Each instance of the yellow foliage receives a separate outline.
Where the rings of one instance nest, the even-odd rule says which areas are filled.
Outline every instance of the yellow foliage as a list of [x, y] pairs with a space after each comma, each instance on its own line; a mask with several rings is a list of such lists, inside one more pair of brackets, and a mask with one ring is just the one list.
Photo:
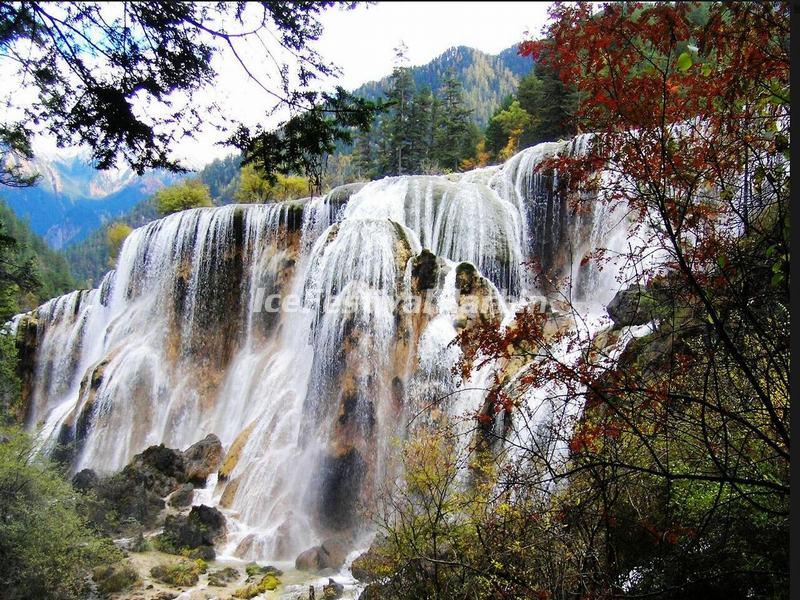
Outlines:
[[240, 184], [235, 194], [236, 201], [243, 203], [260, 203], [298, 199], [308, 195], [310, 188], [310, 184], [307, 178], [296, 176], [285, 176], [277, 173], [275, 183], [271, 183], [264, 177], [251, 165], [246, 165], [241, 168]]
[[133, 229], [127, 224], [119, 222], [114, 222], [108, 228], [106, 234], [109, 247], [109, 262], [112, 267], [115, 263], [119, 252], [124, 241]]
[[165, 215], [192, 208], [213, 206], [208, 187], [198, 180], [193, 179], [162, 189], [155, 194], [156, 208], [160, 214]]

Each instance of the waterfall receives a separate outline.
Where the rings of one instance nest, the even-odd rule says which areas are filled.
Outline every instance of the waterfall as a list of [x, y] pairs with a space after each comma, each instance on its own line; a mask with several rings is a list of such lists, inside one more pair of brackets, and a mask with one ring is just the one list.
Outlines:
[[73, 292], [48, 302], [25, 317], [35, 329], [36, 353], [27, 405], [27, 426], [38, 431], [42, 444], [78, 469], [112, 473], [152, 443], [183, 448], [212, 432], [218, 435], [228, 455], [204, 498], [227, 511], [231, 524], [224, 552], [247, 558], [288, 559], [328, 534], [356, 527], [358, 500], [371, 497], [378, 482], [389, 474], [394, 439], [403, 437], [410, 420], [429, 405], [454, 417], [480, 409], [490, 367], [462, 381], [451, 372], [461, 352], [452, 342], [459, 331], [480, 320], [510, 321], [514, 308], [548, 295], [529, 277], [524, 262], [537, 261], [552, 272], [570, 275], [596, 310], [614, 294], [614, 273], [584, 270], [576, 253], [626, 242], [626, 217], [598, 200], [590, 217], [571, 216], [557, 172], [539, 172], [536, 166], [555, 154], [583, 152], [588, 136], [574, 141], [542, 144], [522, 151], [503, 165], [450, 176], [401, 176], [336, 188], [325, 196], [280, 203], [193, 209], [162, 218], [133, 231], [123, 244], [116, 266], [95, 290]]

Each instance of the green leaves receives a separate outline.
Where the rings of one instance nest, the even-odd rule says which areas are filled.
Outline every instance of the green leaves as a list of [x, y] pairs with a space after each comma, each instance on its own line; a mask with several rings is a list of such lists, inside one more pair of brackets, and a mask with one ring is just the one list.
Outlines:
[[166, 215], [183, 210], [200, 207], [211, 207], [212, 203], [208, 187], [198, 180], [190, 180], [159, 190], [155, 195], [156, 206], [159, 214]]
[[[177, 141], [191, 137], [204, 126], [223, 131], [235, 129], [241, 121], [212, 102], [202, 103], [197, 92], [214, 84], [217, 74], [213, 59], [223, 47], [236, 58], [226, 68], [237, 69], [265, 93], [252, 102], [266, 101], [264, 118], [280, 107], [288, 107], [297, 115], [314, 109], [317, 93], [311, 90], [318, 76], [334, 74], [334, 69], [308, 44], [320, 38], [322, 26], [317, 16], [334, 2], [251, 3], [239, 2], [217, 3], [152, 1], [125, 4], [124, 11], [110, 10], [103, 2], [50, 2], [2, 3], [0, 7], [0, 53], [15, 57], [16, 81], [22, 82], [21, 93], [13, 96], [14, 107], [21, 115], [18, 123], [0, 123], [0, 150], [26, 148], [33, 132], [26, 130], [27, 124], [40, 124], [62, 146], [83, 144], [90, 148], [98, 168], [108, 169], [123, 161], [141, 175], [146, 169], [160, 168], [178, 172], [187, 171], [172, 152]], [[245, 45], [249, 41], [260, 42], [268, 55], [278, 46], [292, 55], [285, 65], [254, 60]], [[330, 134], [323, 134], [322, 142], [318, 136], [299, 136], [292, 154], [313, 153], [329, 147]], [[29, 184], [18, 172], [0, 172], [0, 183]], [[296, 64], [291, 71], [288, 62]]]
[[692, 66], [693, 62], [691, 55], [687, 50], [679, 55], [677, 61], [676, 66], [679, 71], [686, 72]]
[[320, 189], [323, 166], [322, 162], [324, 155], [334, 152], [337, 142], [352, 143], [353, 129], [368, 131], [375, 114], [384, 109], [385, 105], [356, 97], [339, 86], [334, 93], [307, 94], [306, 99], [315, 102], [313, 108], [297, 113], [276, 130], [265, 130], [259, 126], [254, 131], [242, 125], [227, 141], [242, 152], [244, 165], [251, 164], [273, 184], [277, 182], [277, 174], [305, 174], [315, 188]]

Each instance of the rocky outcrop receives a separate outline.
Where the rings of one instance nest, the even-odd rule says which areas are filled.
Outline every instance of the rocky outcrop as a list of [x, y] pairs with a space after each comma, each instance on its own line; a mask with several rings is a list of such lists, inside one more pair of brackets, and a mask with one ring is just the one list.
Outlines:
[[[82, 470], [73, 477], [72, 484], [75, 489], [82, 492], [93, 492], [94, 497], [90, 502], [90, 518], [95, 525], [108, 532], [127, 533], [153, 528], [158, 524], [165, 506], [164, 498], [169, 498], [169, 505], [174, 508], [190, 506], [195, 484], [204, 484], [206, 478], [218, 468], [222, 458], [222, 447], [218, 438], [212, 434], [184, 451], [170, 449], [163, 445], [151, 446], [138, 455], [119, 473], [101, 479], [90, 469]], [[201, 519], [200, 524], [209, 525]]]
[[158, 540], [159, 546], [162, 550], [177, 554], [186, 552], [190, 555], [207, 560], [215, 559], [214, 544], [220, 541], [224, 538], [226, 530], [226, 521], [224, 515], [215, 508], [204, 505], [193, 506], [188, 515], [168, 515], [165, 521], [163, 533], [159, 535]]
[[191, 505], [194, 494], [194, 487], [191, 483], [187, 483], [180, 486], [178, 489], [171, 493], [167, 501], [169, 506], [175, 508], [183, 508]]
[[322, 600], [337, 600], [343, 596], [344, 590], [344, 586], [333, 579], [329, 578], [327, 584], [323, 585], [322, 592]]
[[344, 565], [350, 547], [346, 540], [339, 538], [329, 538], [320, 545], [308, 549], [300, 554], [295, 561], [295, 568], [302, 571], [321, 571], [325, 569], [332, 569], [337, 570]]
[[187, 481], [199, 486], [204, 486], [207, 477], [218, 470], [222, 461], [223, 450], [222, 445], [218, 437], [213, 434], [209, 434], [202, 440], [192, 445], [183, 453], [184, 463], [184, 469], [183, 478]]
[[461, 262], [456, 268], [456, 285], [458, 293], [458, 307], [455, 325], [459, 332], [475, 324], [485, 324], [498, 321], [502, 316], [497, 292], [487, 279], [480, 275], [473, 264], [466, 262]]
[[412, 261], [412, 292], [419, 294], [438, 287], [439, 279], [439, 275], [444, 266], [444, 261], [427, 249], [423, 249], [420, 254], [414, 257]]
[[134, 457], [130, 463], [122, 470], [121, 475], [133, 484], [142, 486], [153, 491], [160, 497], [166, 496], [180, 485], [186, 481], [183, 454], [178, 450], [168, 448], [162, 444], [149, 447]]
[[657, 307], [657, 301], [654, 293], [641, 286], [637, 285], [618, 292], [607, 306], [607, 311], [616, 327], [643, 325], [651, 321], [656, 317]]

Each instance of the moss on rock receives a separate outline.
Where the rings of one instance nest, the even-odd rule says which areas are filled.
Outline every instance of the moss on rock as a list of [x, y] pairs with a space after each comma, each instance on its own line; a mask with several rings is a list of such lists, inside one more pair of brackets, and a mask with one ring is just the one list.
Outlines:
[[259, 595], [267, 591], [274, 591], [281, 583], [277, 576], [271, 573], [263, 576], [258, 582], [248, 584], [238, 589], [233, 593], [233, 597], [243, 599], [249, 599]]

